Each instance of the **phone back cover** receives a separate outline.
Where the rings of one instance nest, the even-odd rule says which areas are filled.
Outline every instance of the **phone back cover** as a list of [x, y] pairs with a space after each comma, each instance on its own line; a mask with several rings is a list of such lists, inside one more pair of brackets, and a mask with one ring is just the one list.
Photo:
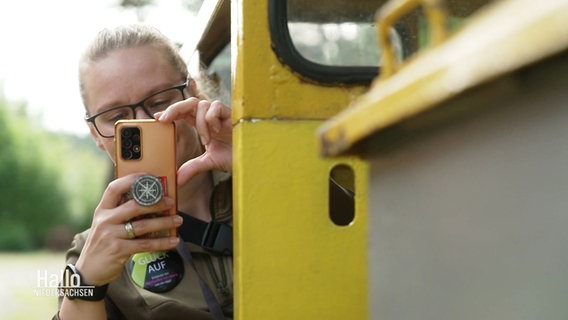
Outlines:
[[[117, 122], [115, 126], [116, 133], [115, 136], [115, 177], [117, 178], [134, 173], [143, 173], [153, 175], [165, 181], [164, 188], [164, 194], [174, 199], [177, 204], [177, 190], [176, 175], [177, 171], [176, 160], [175, 126], [174, 123], [162, 123], [152, 119], [141, 119], [139, 120], [122, 120]], [[132, 160], [122, 159], [121, 152], [122, 138], [120, 133], [121, 127], [136, 127], [140, 128], [140, 140], [141, 152], [140, 159]], [[177, 206], [169, 210], [168, 214], [176, 214], [177, 210]], [[175, 235], [175, 230], [171, 230], [170, 235]]]

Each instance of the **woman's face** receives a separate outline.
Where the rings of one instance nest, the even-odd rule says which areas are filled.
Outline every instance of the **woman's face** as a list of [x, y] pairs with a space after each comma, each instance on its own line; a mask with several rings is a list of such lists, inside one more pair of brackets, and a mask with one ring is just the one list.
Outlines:
[[[84, 72], [84, 87], [86, 94], [86, 102], [89, 115], [93, 115], [113, 107], [136, 103], [157, 91], [181, 84], [186, 80], [180, 78], [180, 72], [172, 66], [156, 47], [150, 46], [141, 46], [125, 49], [121, 49], [113, 52], [101, 60], [91, 64]], [[176, 124], [177, 146], [177, 161], [178, 167], [189, 159], [199, 156], [203, 151], [195, 129], [185, 122], [179, 120]], [[99, 148], [107, 152], [111, 159], [115, 162], [115, 149], [114, 138], [104, 138], [99, 135], [92, 124], [88, 123], [90, 132]], [[149, 118], [140, 107], [136, 111], [136, 118]]]

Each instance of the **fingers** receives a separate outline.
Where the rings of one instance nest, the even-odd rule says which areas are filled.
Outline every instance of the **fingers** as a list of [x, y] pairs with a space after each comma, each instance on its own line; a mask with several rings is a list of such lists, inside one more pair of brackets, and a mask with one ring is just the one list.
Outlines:
[[160, 202], [153, 206], [144, 207], [139, 205], [133, 200], [122, 203], [124, 194], [130, 190], [130, 186], [140, 174], [132, 174], [115, 180], [109, 184], [94, 214], [92, 224], [85, 245], [77, 263], [84, 276], [95, 284], [105, 284], [118, 277], [128, 257], [137, 252], [169, 250], [176, 246], [179, 242], [178, 237], [161, 236], [161, 232], [178, 228], [182, 223], [182, 218], [176, 215], [161, 216], [131, 221], [133, 235], [141, 238], [131, 239], [125, 227], [125, 223], [141, 215], [159, 212], [164, 212], [174, 207], [174, 200], [165, 196]]
[[207, 160], [207, 154], [203, 154], [199, 156], [186, 162], [178, 169], [177, 180], [178, 185], [182, 185], [186, 183], [190, 178], [202, 172], [211, 170], [211, 166]]
[[158, 120], [162, 122], [171, 122], [175, 120], [179, 120], [183, 119], [195, 125], [195, 120], [197, 112], [197, 108], [200, 101], [198, 98], [192, 97], [182, 101], [175, 103], [166, 109], [165, 111], [154, 114], [154, 117]]
[[188, 161], [181, 166], [178, 171], [178, 185], [182, 185], [187, 182], [190, 178], [199, 173], [211, 170], [215, 170], [232, 171], [232, 126], [231, 109], [219, 101], [210, 102], [206, 100], [200, 100], [196, 98], [191, 98], [174, 104], [167, 108], [164, 112], [154, 114], [159, 121], [166, 122], [181, 120], [185, 120], [196, 128], [197, 133], [201, 142], [205, 147], [205, 153], [198, 157]]
[[116, 179], [109, 183], [105, 191], [99, 204], [98, 209], [104, 210], [114, 208], [122, 202], [123, 195], [128, 192], [135, 179], [140, 175], [138, 174], [136, 175], [130, 175], [120, 178]]
[[205, 116], [206, 123], [209, 123], [210, 127], [214, 133], [220, 133], [223, 127], [227, 127], [232, 128], [231, 123], [231, 109], [226, 106], [219, 101], [213, 101], [209, 107], [208, 111]]
[[210, 140], [209, 124], [206, 122], [205, 118], [210, 106], [209, 102], [205, 100], [201, 100], [198, 104], [196, 116], [196, 122], [195, 126], [196, 128], [202, 144], [206, 145]]
[[165, 251], [170, 250], [177, 246], [180, 241], [179, 237], [146, 238], [138, 239], [130, 239], [126, 240], [122, 239], [110, 238], [97, 239], [96, 235], [90, 235], [76, 264], [77, 268], [81, 270], [82, 278], [84, 277], [85, 282], [96, 285], [101, 285], [106, 284], [119, 277], [124, 267], [124, 264], [132, 254], [142, 252]]
[[114, 214], [113, 221], [118, 222], [125, 222], [142, 215], [159, 212], [163, 212], [171, 209], [174, 205], [174, 200], [169, 197], [165, 197], [156, 204], [152, 206], [142, 206], [138, 204], [135, 200], [129, 200], [123, 204], [119, 206]]
[[169, 250], [175, 247], [180, 241], [178, 237], [164, 237], [160, 238], [153, 238], [137, 239], [124, 242], [125, 251], [132, 253], [158, 251], [162, 251]]
[[[135, 221], [131, 221], [132, 231], [135, 236], [139, 238], [149, 234], [155, 233], [167, 230], [175, 229], [181, 225], [183, 221], [182, 217], [178, 215], [172, 215], [170, 216], [157, 217], [147, 218], [143, 218]], [[114, 225], [113, 227], [119, 238], [130, 239], [127, 232], [125, 228], [125, 224]]]
[[211, 138], [211, 134], [218, 134], [225, 127], [232, 130], [231, 119], [231, 109], [219, 101], [210, 102], [206, 100], [201, 100], [194, 97], [174, 104], [164, 111], [154, 114], [155, 118], [163, 122], [168, 122], [184, 119], [197, 128], [198, 133], [202, 139], [202, 144], [207, 144]]
[[94, 218], [94, 222], [101, 223], [118, 224], [123, 223], [141, 215], [158, 212], [163, 212], [169, 210], [174, 207], [175, 202], [172, 198], [165, 196], [156, 204], [152, 206], [142, 206], [138, 204], [133, 200], [124, 201], [124, 195], [131, 190], [130, 188], [135, 179], [142, 174], [132, 174], [114, 180], [109, 183], [95, 212]]

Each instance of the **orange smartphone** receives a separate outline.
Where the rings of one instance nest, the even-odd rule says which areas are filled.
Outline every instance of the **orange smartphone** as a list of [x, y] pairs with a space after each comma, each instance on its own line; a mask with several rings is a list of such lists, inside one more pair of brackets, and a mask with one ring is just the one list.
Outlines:
[[[177, 213], [177, 187], [176, 176], [177, 172], [176, 159], [175, 123], [162, 123], [152, 119], [135, 119], [133, 120], [120, 120], [115, 125], [115, 177], [119, 178], [132, 173], [141, 173], [152, 176], [138, 184], [134, 183], [137, 189], [133, 188], [127, 196], [131, 198], [137, 194], [151, 196], [155, 194], [156, 186], [160, 187], [162, 195], [173, 198], [176, 205], [169, 210], [143, 216], [145, 217], [161, 215], [173, 215]], [[163, 232], [154, 233], [146, 236], [154, 237], [177, 236], [176, 228]], [[138, 197], [136, 202], [144, 204], [138, 201], [142, 198]]]

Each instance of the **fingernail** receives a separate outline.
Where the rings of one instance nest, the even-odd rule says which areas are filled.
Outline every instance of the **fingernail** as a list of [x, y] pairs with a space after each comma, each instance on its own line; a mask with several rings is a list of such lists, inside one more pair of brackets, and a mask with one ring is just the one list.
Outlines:
[[183, 222], [183, 218], [181, 216], [177, 215], [176, 215], [172, 218], [174, 218], [174, 223], [177, 225], [181, 225]]
[[171, 237], [170, 240], [169, 240], [172, 245], [177, 245], [179, 242], [179, 238], [177, 237]]

